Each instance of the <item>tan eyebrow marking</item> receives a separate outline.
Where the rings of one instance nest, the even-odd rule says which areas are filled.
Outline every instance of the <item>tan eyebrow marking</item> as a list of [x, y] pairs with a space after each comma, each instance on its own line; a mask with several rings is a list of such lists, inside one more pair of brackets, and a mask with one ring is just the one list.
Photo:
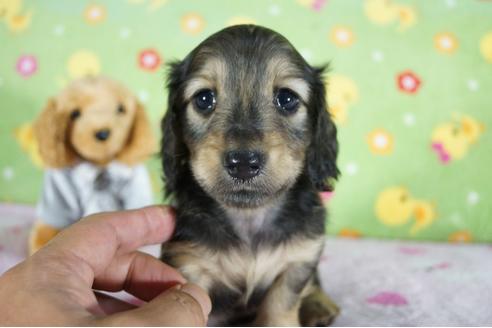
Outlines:
[[207, 88], [208, 89], [214, 88], [213, 87], [213, 83], [209, 78], [202, 76], [197, 76], [188, 81], [184, 92], [184, 98], [187, 100], [191, 99], [191, 98], [198, 90]]
[[308, 82], [302, 78], [303, 74], [300, 72], [298, 67], [294, 66], [291, 60], [285, 56], [279, 56], [274, 58], [268, 63], [267, 70], [267, 74], [272, 77], [273, 87], [277, 89], [282, 88], [288, 88], [298, 94], [303, 102], [308, 102], [311, 91]]
[[311, 92], [310, 87], [307, 82], [303, 79], [299, 78], [284, 78], [286, 79], [282, 79], [278, 82], [277, 83], [276, 87], [281, 88], [289, 88], [300, 96], [302, 101], [306, 102], [310, 99], [309, 98]]
[[188, 81], [184, 91], [184, 95], [185, 99], [189, 100], [198, 90], [206, 88], [212, 89], [219, 86], [219, 82], [225, 80], [226, 69], [225, 64], [223, 61], [217, 58], [208, 59], [200, 70]]

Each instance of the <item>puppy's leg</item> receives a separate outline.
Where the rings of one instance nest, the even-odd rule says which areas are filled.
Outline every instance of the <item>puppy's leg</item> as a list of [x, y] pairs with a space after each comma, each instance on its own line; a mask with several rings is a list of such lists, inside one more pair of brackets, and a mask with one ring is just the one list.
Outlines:
[[299, 314], [300, 323], [304, 326], [313, 327], [325, 327], [330, 325], [339, 313], [340, 311], [339, 307], [324, 293], [320, 286], [314, 286], [313, 290], [303, 299], [300, 307]]
[[292, 265], [277, 278], [272, 285], [266, 295], [259, 308], [255, 322], [255, 326], [299, 326], [299, 310], [301, 305], [302, 293], [309, 287], [314, 271], [315, 266], [311, 263], [297, 263]]

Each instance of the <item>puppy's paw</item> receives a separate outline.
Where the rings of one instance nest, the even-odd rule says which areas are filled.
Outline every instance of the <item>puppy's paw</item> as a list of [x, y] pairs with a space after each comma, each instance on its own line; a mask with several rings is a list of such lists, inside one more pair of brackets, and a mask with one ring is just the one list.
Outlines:
[[325, 294], [320, 290], [316, 290], [303, 299], [299, 312], [299, 318], [302, 326], [313, 327], [326, 327], [330, 325], [338, 315], [340, 311], [339, 307]]

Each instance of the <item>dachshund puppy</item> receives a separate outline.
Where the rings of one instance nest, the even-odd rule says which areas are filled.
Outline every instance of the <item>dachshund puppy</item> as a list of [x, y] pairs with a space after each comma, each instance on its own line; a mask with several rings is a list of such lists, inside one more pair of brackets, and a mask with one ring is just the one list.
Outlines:
[[325, 239], [325, 211], [318, 192], [330, 188], [330, 182], [339, 175], [336, 162], [338, 148], [335, 126], [328, 115], [322, 68], [312, 68], [285, 38], [272, 30], [252, 25], [240, 25], [227, 28], [211, 36], [195, 48], [183, 61], [172, 64], [168, 87], [168, 110], [163, 120], [162, 159], [167, 195], [171, 196], [176, 206], [177, 224], [174, 238], [163, 246], [162, 260], [178, 268], [189, 281], [196, 283], [209, 292], [213, 305], [209, 325], [249, 324], [267, 326], [328, 325], [338, 310], [322, 293], [317, 280], [316, 270]]

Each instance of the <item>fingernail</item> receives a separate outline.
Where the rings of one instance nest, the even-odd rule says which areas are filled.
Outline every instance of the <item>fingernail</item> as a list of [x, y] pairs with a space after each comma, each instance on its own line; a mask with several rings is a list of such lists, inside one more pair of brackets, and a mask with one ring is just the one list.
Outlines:
[[189, 283], [181, 286], [181, 291], [186, 293], [193, 297], [200, 305], [202, 309], [205, 318], [207, 318], [210, 313], [212, 308], [211, 301], [209, 297], [203, 289], [197, 285]]

